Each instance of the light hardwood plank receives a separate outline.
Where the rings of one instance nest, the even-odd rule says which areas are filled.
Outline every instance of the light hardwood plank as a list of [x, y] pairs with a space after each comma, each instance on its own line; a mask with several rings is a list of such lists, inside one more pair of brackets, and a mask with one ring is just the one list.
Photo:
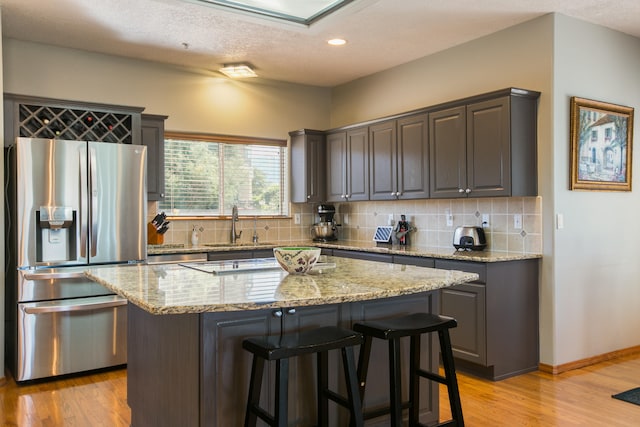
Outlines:
[[[640, 426], [640, 406], [614, 399], [610, 395], [640, 386], [640, 354], [607, 361], [555, 375], [539, 372], [529, 373], [497, 382], [486, 381], [460, 372], [458, 378], [466, 426], [621, 426]], [[130, 411], [126, 402], [126, 370], [120, 369], [100, 373], [18, 386], [8, 377], [5, 385], [0, 387], [0, 426], [41, 427], [64, 426], [130, 426]], [[450, 415], [445, 388], [441, 385], [441, 420], [447, 419]]]

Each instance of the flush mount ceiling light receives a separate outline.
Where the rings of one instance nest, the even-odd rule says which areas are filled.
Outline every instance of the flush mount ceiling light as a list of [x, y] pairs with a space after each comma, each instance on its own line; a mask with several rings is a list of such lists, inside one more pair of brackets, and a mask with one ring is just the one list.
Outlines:
[[191, 0], [200, 3], [204, 3], [208, 5], [219, 6], [245, 12], [305, 25], [309, 25], [350, 3], [355, 0], [317, 0], [311, 1], [289, 0]]
[[341, 46], [346, 44], [347, 43], [345, 39], [339, 38], [334, 38], [327, 41], [328, 44], [334, 46]]
[[257, 75], [253, 69], [247, 64], [225, 64], [223, 68], [219, 69], [220, 72], [231, 78], [242, 78], [257, 77]]

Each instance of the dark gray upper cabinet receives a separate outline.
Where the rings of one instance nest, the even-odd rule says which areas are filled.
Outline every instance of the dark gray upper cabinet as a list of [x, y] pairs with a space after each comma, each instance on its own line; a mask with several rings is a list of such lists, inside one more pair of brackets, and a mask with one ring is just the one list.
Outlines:
[[430, 175], [430, 198], [516, 196], [535, 196], [537, 192], [536, 140], [537, 102], [539, 93], [515, 89], [508, 89], [468, 100], [463, 105], [448, 104], [429, 113]]
[[369, 158], [368, 127], [363, 127], [327, 134], [327, 201], [337, 202], [344, 201], [369, 200]]
[[164, 199], [165, 185], [164, 162], [164, 123], [168, 116], [143, 114], [141, 118], [141, 144], [147, 146], [147, 193], [149, 201], [158, 201]]
[[427, 131], [427, 114], [419, 114], [400, 119], [387, 121], [373, 125], [369, 127], [370, 158], [370, 200], [384, 200], [428, 198], [428, 183], [429, 173]]
[[325, 156], [326, 152], [325, 143], [325, 136], [324, 132], [305, 129], [300, 131], [290, 132], [291, 142], [291, 201], [295, 203], [312, 202], [322, 202], [325, 198]]
[[326, 157], [326, 177], [327, 181], [326, 190], [327, 201], [344, 201], [346, 181], [346, 131], [327, 134]]

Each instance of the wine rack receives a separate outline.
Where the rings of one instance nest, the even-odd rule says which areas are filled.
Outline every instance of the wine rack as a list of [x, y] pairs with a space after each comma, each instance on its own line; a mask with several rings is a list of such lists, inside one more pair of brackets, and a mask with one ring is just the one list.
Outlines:
[[102, 111], [97, 111], [41, 105], [18, 104], [19, 137], [32, 137], [53, 139], [82, 140], [129, 144], [133, 143], [132, 128], [132, 114]]

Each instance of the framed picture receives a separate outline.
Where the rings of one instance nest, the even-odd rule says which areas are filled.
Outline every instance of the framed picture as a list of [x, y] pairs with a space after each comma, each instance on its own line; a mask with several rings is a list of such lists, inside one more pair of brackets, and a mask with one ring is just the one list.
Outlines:
[[570, 171], [571, 177], [570, 190], [631, 191], [633, 108], [575, 97], [572, 97], [570, 107], [570, 134], [571, 156]]

